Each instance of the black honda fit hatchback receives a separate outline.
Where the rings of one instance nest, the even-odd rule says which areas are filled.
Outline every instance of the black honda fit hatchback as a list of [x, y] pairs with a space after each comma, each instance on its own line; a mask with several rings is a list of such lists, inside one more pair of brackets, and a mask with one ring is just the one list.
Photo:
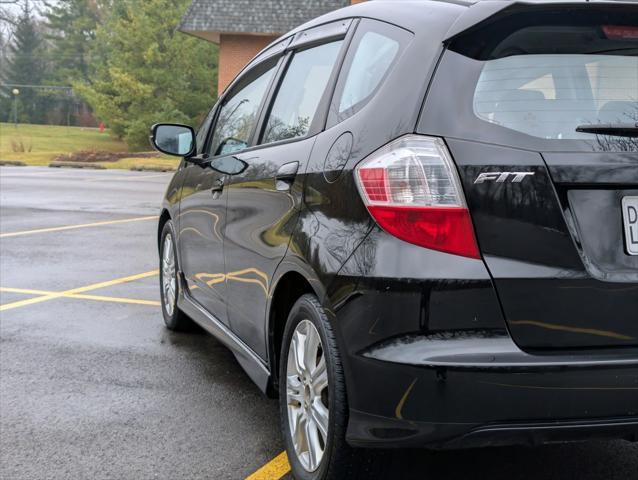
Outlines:
[[342, 478], [362, 467], [360, 447], [413, 447], [446, 448], [607, 438], [638, 440], [638, 5], [619, 2], [568, 3], [373, 1], [330, 13], [289, 33], [260, 53], [229, 86], [195, 135], [190, 127], [167, 124], [153, 126], [152, 139], [158, 150], [184, 158], [167, 191], [158, 231], [163, 312], [167, 327], [178, 330], [195, 321], [226, 344], [261, 390], [280, 399], [282, 432], [294, 476], [305, 479]]

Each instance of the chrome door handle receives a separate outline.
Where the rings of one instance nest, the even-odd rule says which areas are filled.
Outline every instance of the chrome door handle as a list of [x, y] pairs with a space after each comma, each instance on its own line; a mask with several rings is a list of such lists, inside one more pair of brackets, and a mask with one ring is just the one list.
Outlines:
[[293, 183], [296, 177], [298, 170], [299, 166], [299, 162], [295, 161], [296, 162], [290, 162], [283, 165], [278, 169], [275, 179], [276, 179], [276, 189], [282, 191], [289, 190]]
[[224, 185], [225, 183], [223, 178], [219, 178], [215, 181], [214, 185], [211, 190], [211, 193], [220, 193], [223, 191]]

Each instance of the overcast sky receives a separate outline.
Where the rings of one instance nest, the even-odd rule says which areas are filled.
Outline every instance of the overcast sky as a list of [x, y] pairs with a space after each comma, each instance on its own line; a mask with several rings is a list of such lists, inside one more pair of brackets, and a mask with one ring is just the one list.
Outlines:
[[[1, 8], [14, 14], [18, 14], [21, 10], [25, 0], [0, 0], [0, 8]], [[42, 6], [44, 0], [29, 0], [29, 2], [36, 13]], [[46, 0], [50, 3], [55, 3], [55, 0]]]

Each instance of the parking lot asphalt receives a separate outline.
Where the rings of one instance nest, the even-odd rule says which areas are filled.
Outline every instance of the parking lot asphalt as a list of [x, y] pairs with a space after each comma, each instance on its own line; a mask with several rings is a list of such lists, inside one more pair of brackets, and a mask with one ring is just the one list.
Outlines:
[[[202, 333], [175, 334], [164, 329], [160, 310], [157, 270], [156, 217], [169, 174], [145, 172], [68, 170], [2, 167], [0, 175], [0, 479], [234, 479], [273, 480], [285, 474], [276, 401], [265, 398], [242, 371], [231, 353], [213, 338]], [[378, 452], [386, 460], [382, 478], [449, 479], [638, 479], [638, 445], [622, 442], [600, 442], [577, 444], [468, 450], [457, 452]]]

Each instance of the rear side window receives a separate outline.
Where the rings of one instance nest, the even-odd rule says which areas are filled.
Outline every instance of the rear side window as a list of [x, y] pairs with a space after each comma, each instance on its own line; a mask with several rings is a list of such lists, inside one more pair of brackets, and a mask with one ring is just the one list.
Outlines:
[[576, 132], [578, 126], [598, 124], [637, 123], [638, 119], [638, 68], [638, 45], [633, 55], [566, 54], [532, 55], [516, 55], [486, 61], [476, 86], [474, 97], [474, 112], [481, 119], [510, 129], [546, 139], [569, 139], [590, 138], [592, 134]]
[[220, 111], [214, 131], [210, 149], [210, 154], [214, 156], [231, 154], [249, 147], [250, 137], [258, 119], [259, 109], [275, 71], [276, 67], [272, 67], [235, 92], [231, 92], [229, 98], [225, 99]]
[[372, 97], [385, 78], [411, 36], [407, 31], [373, 20], [362, 20], [355, 35], [339, 79], [328, 122], [328, 127], [341, 122], [361, 109]]
[[380, 83], [399, 51], [399, 42], [375, 32], [366, 32], [362, 37], [356, 52], [348, 75], [344, 87], [339, 104], [339, 113], [345, 112], [361, 102], [371, 95]]
[[333, 70], [343, 42], [339, 41], [325, 44], [295, 53], [291, 60], [278, 91], [268, 118], [261, 143], [270, 143], [305, 136], [309, 130]]

